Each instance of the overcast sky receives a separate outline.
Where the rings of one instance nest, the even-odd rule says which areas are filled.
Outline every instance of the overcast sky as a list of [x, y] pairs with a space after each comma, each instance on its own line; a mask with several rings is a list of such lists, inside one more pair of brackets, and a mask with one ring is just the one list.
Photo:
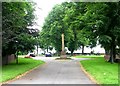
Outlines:
[[[36, 14], [38, 19], [36, 21], [38, 25], [37, 27], [33, 26], [36, 28], [38, 28], [40, 31], [43, 24], [45, 18], [52, 9], [56, 4], [59, 4], [67, 0], [35, 0], [33, 1], [37, 3], [37, 7], [35, 13]], [[40, 8], [40, 9], [39, 10], [39, 8]]]

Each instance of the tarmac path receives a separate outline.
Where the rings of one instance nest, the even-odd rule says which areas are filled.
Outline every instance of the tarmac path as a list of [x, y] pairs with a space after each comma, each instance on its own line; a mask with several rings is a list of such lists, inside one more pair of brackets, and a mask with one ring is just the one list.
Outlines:
[[80, 60], [86, 60], [89, 58], [72, 58], [72, 60], [55, 60], [55, 57], [34, 57], [34, 59], [41, 60], [45, 61], [46, 63], [30, 72], [31, 73], [26, 74], [26, 75], [19, 78], [18, 79], [11, 82], [8, 84], [96, 84], [92, 82], [86, 75], [82, 70], [79, 63]]

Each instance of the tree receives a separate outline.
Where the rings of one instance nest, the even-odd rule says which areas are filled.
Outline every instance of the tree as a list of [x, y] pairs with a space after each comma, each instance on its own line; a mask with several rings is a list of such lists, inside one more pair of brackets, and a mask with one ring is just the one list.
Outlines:
[[46, 18], [45, 22], [43, 26], [43, 28], [41, 34], [43, 34], [44, 38], [45, 36], [45, 40], [46, 42], [49, 40], [46, 40], [48, 38], [52, 44], [53, 48], [54, 46], [55, 48], [60, 55], [61, 49], [61, 44], [62, 46], [61, 39], [61, 34], [64, 33], [65, 37], [65, 46], [67, 42], [70, 38], [72, 36], [68, 34], [72, 33], [71, 32], [71, 30], [68, 30], [68, 29], [63, 21], [63, 19], [65, 15], [65, 9], [66, 9], [64, 5], [56, 5], [49, 14]]
[[69, 2], [65, 2], [60, 5], [56, 5], [50, 13], [46, 19], [43, 29], [45, 30], [45, 27], [47, 32], [46, 34], [50, 36], [50, 39], [55, 48], [58, 49], [59, 52], [61, 48], [61, 43], [60, 39], [61, 37], [61, 33], [65, 32], [65, 38], [68, 38], [66, 39], [65, 40], [65, 44], [71, 52], [72, 53], [78, 46], [82, 46], [84, 52], [84, 46], [88, 46], [88, 44], [91, 48], [96, 46], [97, 43], [101, 44], [101, 46], [105, 48], [105, 50], [109, 52], [110, 54], [110, 61], [112, 64], [115, 59], [116, 53], [116, 46], [120, 47], [119, 43], [120, 43], [119, 39], [120, 39], [119, 33], [120, 35], [120, 19], [119, 21], [120, 15], [119, 16], [120, 10], [120, 3], [118, 2], [111, 3], [111, 2], [107, 3], [103, 2], [99, 3], [94, 2], [90, 3], [85, 3], [81, 2], [77, 3], [73, 2], [67, 3]]
[[116, 52], [115, 53], [116, 49], [115, 50], [116, 46], [116, 38], [118, 34], [119, 30], [118, 32], [119, 26], [119, 8], [120, 6], [118, 2], [114, 2], [116, 3], [92, 3], [87, 5], [87, 11], [84, 17], [85, 20], [89, 20], [88, 19], [90, 20], [87, 22], [90, 27], [91, 25], [91, 30], [94, 34], [95, 37], [99, 39], [99, 43], [106, 49], [104, 50], [110, 51], [110, 61], [112, 64], [115, 60]]
[[71, 29], [73, 33], [71, 34], [73, 34], [73, 38], [70, 38], [72, 39], [68, 42], [68, 46], [67, 46], [70, 51], [73, 51], [70, 53], [74, 53], [72, 52], [79, 47], [82, 47], [82, 53], [84, 53], [84, 46], [91, 45], [92, 48], [93, 46], [94, 48], [95, 44], [94, 45], [92, 44], [96, 42], [93, 41], [93, 37], [89, 36], [92, 34], [91, 31], [90, 32], [88, 25], [87, 27], [87, 23], [88, 22], [84, 21], [84, 15], [86, 12], [86, 4], [88, 3], [80, 3], [70, 2], [69, 4], [68, 2], [69, 9], [67, 9], [66, 14], [64, 20], [65, 24], [66, 23], [68, 27], [69, 28]]
[[32, 41], [36, 41], [34, 39], [33, 33], [35, 33], [30, 31], [32, 30], [28, 28], [28, 26], [32, 26], [33, 24], [33, 22], [34, 18], [35, 18], [33, 13], [34, 9], [34, 4], [31, 2], [3, 2], [2, 5], [2, 34], [3, 32], [2, 37], [2, 57], [6, 57], [7, 55], [14, 54], [19, 51], [23, 51], [28, 50], [26, 51], [33, 49], [35, 44], [36, 43]]
[[39, 37], [38, 38], [39, 43], [39, 47], [43, 49], [45, 53], [45, 49], [47, 49], [47, 53], [50, 45], [51, 47], [50, 35], [49, 37], [48, 31], [45, 31], [44, 29], [44, 32], [42, 28], [42, 32], [41, 30]]

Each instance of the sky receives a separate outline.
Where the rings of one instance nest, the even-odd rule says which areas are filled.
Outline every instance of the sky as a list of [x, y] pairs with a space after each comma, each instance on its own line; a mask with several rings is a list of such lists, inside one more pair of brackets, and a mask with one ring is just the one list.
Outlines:
[[35, 13], [36, 17], [37, 17], [36, 21], [38, 25], [33, 27], [36, 28], [40, 30], [42, 29], [42, 26], [44, 22], [45, 16], [46, 18], [48, 14], [56, 4], [59, 4], [67, 0], [34, 0], [34, 1], [37, 5], [37, 7]]

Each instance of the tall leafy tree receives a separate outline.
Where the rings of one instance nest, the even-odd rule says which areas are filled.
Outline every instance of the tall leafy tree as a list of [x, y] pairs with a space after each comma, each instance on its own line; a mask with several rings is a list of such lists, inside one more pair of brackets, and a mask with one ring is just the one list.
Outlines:
[[[103, 2], [99, 3], [95, 2], [89, 3], [78, 2], [80, 3], [70, 2], [71, 3], [65, 2], [60, 5], [56, 5], [46, 19], [43, 30], [44, 28], [44, 31], [46, 27], [46, 34], [49, 34], [50, 39], [55, 48], [59, 50], [57, 51], [60, 51], [61, 42], [59, 41], [61, 37], [60, 38], [60, 34], [64, 32], [66, 34], [70, 33], [69, 34], [64, 36], [68, 39], [65, 39], [66, 43], [65, 43], [70, 51], [71, 51], [71, 53], [80, 46], [83, 46], [83, 50], [84, 50], [84, 46], [88, 46], [88, 44], [91, 48], [96, 46], [97, 43], [101, 44], [102, 47], [104, 47], [105, 51], [109, 53], [110, 53], [110, 60], [111, 64], [114, 60], [115, 62], [116, 50], [116, 45], [119, 49], [120, 48], [120, 44], [119, 46], [120, 40], [119, 42], [120, 36], [119, 37], [120, 31], [120, 19], [119, 21], [120, 13], [120, 3], [118, 2]], [[57, 41], [58, 39], [58, 43]], [[65, 29], [66, 28], [68, 29]]]
[[18, 51], [23, 51], [27, 50], [26, 51], [30, 50], [34, 48], [35, 42], [33, 33], [36, 34], [36, 32], [28, 28], [28, 26], [32, 26], [33, 25], [33, 21], [35, 17], [33, 13], [34, 9], [34, 4], [31, 2], [3, 2], [2, 5], [2, 56], [4, 57], [11, 54], [15, 54], [17, 50]]
[[119, 30], [118, 32], [119, 26], [119, 6], [120, 8], [119, 2], [113, 2], [115, 3], [108, 2], [110, 3], [92, 3], [87, 5], [87, 11], [84, 17], [85, 20], [88, 20], [89, 18], [88, 25], [91, 26], [91, 30], [94, 34], [95, 37], [99, 39], [99, 43], [104, 47], [106, 51], [110, 52], [110, 61], [112, 64], [115, 60], [116, 52], [115, 53], [116, 49], [116, 40], [117, 42], [116, 38], [118, 34]]
[[47, 17], [43, 26], [43, 28], [42, 32], [45, 37], [46, 35], [46, 40], [47, 38], [46, 43], [48, 40], [49, 39], [52, 44], [52, 47], [53, 45], [59, 54], [61, 51], [61, 45], [62, 47], [61, 38], [61, 34], [64, 33], [65, 35], [65, 46], [66, 44], [69, 39], [71, 35], [69, 35], [71, 32], [72, 31], [68, 29], [63, 21], [63, 19], [65, 15], [65, 9], [66, 9], [64, 5], [56, 5], [52, 10]]
[[[69, 26], [67, 27], [71, 29], [73, 33], [71, 34], [73, 34], [73, 38], [71, 38], [71, 39], [68, 43], [68, 47], [67, 45], [68, 49], [71, 51], [71, 55], [73, 53], [75, 49], [76, 49], [80, 46], [83, 46], [84, 47], [86, 39], [86, 38], [82, 36], [82, 37], [79, 36], [83, 34], [81, 30], [84, 28], [85, 24], [81, 18], [84, 14], [86, 11], [85, 9], [86, 3], [77, 3], [71, 2], [69, 3], [68, 4], [69, 9], [66, 11], [66, 15], [64, 19], [65, 23]], [[84, 50], [83, 47], [82, 49]]]

